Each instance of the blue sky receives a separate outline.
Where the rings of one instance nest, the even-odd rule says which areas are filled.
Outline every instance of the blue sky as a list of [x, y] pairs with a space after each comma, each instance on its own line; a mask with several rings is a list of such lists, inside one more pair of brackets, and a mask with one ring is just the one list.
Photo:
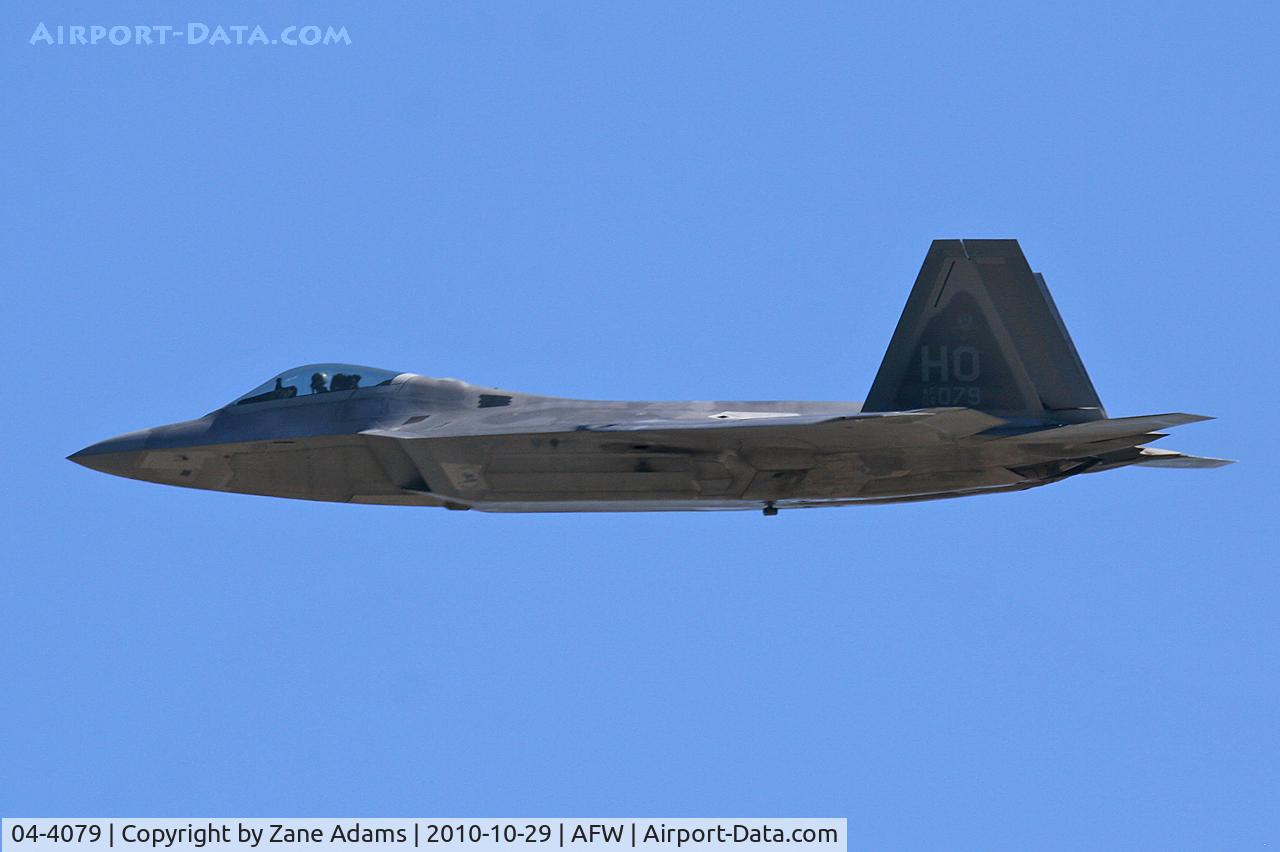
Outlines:
[[[0, 617], [0, 813], [7, 815], [847, 815], [855, 846], [1253, 848], [1278, 834], [1275, 503], [1277, 159], [1275, 12], [1271, 6], [747, 4], [144, 4], [9, 4], [3, 17], [0, 253], [5, 291], [4, 364], [3, 613]], [[343, 360], [535, 392], [600, 398], [863, 399], [930, 239], [1016, 236], [1047, 282], [1112, 416], [1188, 410], [1221, 418], [1177, 431], [1167, 446], [1242, 461], [1221, 471], [1122, 470], [1020, 494], [927, 504], [759, 514], [517, 516], [303, 503], [164, 488], [92, 473], [63, 456], [111, 434], [203, 414], [293, 364]], [[332, 47], [28, 46], [37, 22], [47, 23], [345, 25], [352, 44]]]

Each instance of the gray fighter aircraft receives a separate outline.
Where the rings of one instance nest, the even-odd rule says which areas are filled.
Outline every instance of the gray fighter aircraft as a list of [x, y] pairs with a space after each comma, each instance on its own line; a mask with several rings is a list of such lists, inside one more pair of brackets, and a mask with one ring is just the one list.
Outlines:
[[96, 470], [141, 480], [210, 490], [338, 502], [431, 506], [499, 512], [757, 509], [773, 516], [779, 509], [922, 500], [1027, 489], [1085, 473], [1125, 466], [1216, 467], [1230, 462], [1146, 447], [1167, 428], [1210, 418], [1178, 413], [1108, 419], [1040, 274], [1032, 272], [1016, 240], [939, 240], [932, 243], [865, 403], [768, 401], [618, 402], [547, 397], [368, 367], [323, 364], [292, 368], [205, 417], [117, 436], [74, 453], [69, 459]]

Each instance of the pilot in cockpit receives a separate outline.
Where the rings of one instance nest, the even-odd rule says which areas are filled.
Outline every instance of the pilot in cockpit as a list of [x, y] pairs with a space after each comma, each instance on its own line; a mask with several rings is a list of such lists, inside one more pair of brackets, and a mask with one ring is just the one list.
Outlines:
[[385, 370], [341, 364], [317, 363], [298, 367], [280, 374], [232, 402], [236, 406], [288, 400], [304, 394], [308, 396], [355, 391], [368, 387], [389, 385], [400, 373]]

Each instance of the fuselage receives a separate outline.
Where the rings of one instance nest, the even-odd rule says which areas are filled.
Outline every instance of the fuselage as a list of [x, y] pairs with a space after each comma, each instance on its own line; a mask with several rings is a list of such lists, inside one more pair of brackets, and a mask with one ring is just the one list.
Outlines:
[[[1031, 486], [1057, 478], [1072, 465], [996, 443], [989, 437], [955, 437], [896, 423], [863, 427], [861, 402], [793, 401], [595, 401], [539, 396], [402, 373], [378, 385], [270, 398], [270, 389], [196, 419], [126, 434], [88, 447], [70, 458], [88, 467], [140, 480], [210, 490], [324, 501], [473, 508], [491, 511], [627, 511], [686, 509], [744, 509], [934, 498]], [[861, 428], [753, 429], [753, 423], [808, 423], [833, 418]]]
[[124, 435], [86, 448], [70, 457], [85, 466], [132, 478], [193, 488], [324, 501], [436, 506], [493, 511], [613, 511], [762, 508], [769, 515], [782, 508], [931, 499], [1030, 488], [1074, 475], [1133, 464], [1166, 467], [1216, 467], [1227, 462], [1142, 446], [1163, 436], [1162, 429], [1207, 418], [1181, 413], [1110, 419], [1107, 415], [1040, 274], [1032, 271], [1015, 239], [934, 240], [864, 403], [780, 401], [613, 402], [540, 396], [355, 365], [314, 364], [287, 370], [205, 417]]

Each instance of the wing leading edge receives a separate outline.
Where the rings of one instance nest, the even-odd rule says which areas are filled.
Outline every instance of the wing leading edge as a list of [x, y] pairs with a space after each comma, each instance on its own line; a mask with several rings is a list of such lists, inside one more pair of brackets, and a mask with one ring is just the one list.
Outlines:
[[361, 434], [375, 437], [417, 439], [489, 436], [544, 435], [580, 432], [597, 433], [713, 433], [722, 431], [745, 437], [749, 434], [755, 436], [802, 437], [813, 428], [883, 434], [906, 427], [917, 427], [922, 433], [940, 438], [953, 439], [971, 436], [1005, 424], [1003, 419], [973, 409], [957, 408], [937, 408], [912, 411], [841, 415], [799, 415], [731, 420], [721, 420], [705, 415], [699, 417], [624, 420], [571, 424], [558, 417], [540, 424], [535, 416], [522, 420], [497, 423], [478, 422], [464, 418], [446, 422], [424, 421], [399, 427], [364, 430]]

